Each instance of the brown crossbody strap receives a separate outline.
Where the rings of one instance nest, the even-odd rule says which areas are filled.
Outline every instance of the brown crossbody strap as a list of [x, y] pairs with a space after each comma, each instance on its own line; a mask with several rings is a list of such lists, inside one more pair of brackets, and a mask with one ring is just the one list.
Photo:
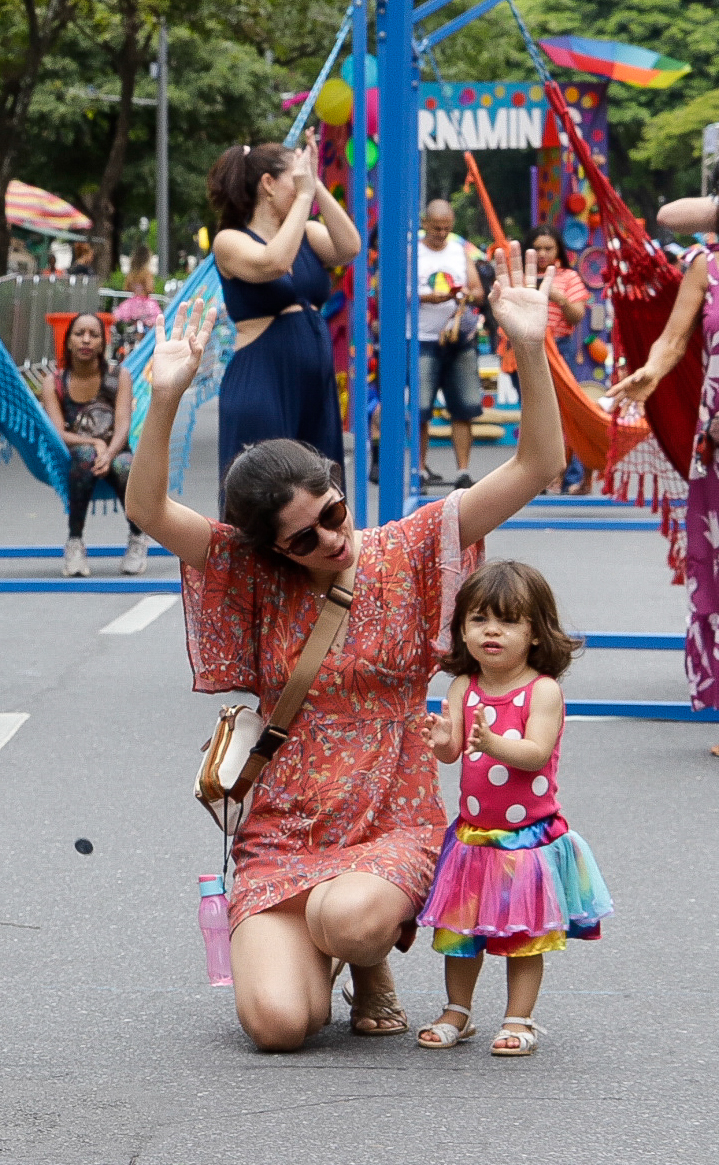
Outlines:
[[358, 554], [353, 564], [339, 575], [330, 587], [313, 629], [268, 721], [251, 752], [240, 779], [231, 793], [237, 801], [244, 796], [277, 750], [288, 738], [288, 729], [301, 706], [313, 681], [337, 634], [344, 618], [351, 608]]

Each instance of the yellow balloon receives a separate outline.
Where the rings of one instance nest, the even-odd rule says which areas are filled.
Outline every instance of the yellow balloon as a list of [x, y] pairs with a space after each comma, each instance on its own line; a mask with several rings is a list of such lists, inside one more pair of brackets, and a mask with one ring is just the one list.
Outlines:
[[198, 230], [197, 241], [200, 249], [205, 252], [209, 252], [210, 246], [210, 242], [208, 230], [204, 225]]
[[352, 90], [346, 82], [338, 78], [333, 78], [325, 82], [317, 98], [314, 108], [319, 118], [329, 125], [338, 126], [344, 124], [349, 120], [352, 110]]

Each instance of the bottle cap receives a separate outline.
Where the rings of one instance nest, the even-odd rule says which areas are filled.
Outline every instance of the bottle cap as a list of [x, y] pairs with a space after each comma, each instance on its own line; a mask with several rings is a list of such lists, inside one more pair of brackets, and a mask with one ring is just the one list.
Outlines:
[[223, 878], [218, 875], [202, 875], [198, 878], [201, 897], [220, 895], [224, 893]]

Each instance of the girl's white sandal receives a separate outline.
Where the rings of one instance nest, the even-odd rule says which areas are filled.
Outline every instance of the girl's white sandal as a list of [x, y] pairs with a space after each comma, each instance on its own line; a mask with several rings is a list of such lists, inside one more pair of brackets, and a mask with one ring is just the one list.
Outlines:
[[[469, 1039], [476, 1034], [476, 1030], [471, 1021], [471, 1011], [461, 1006], [448, 1002], [444, 1009], [457, 1012], [467, 1017], [463, 1029], [459, 1029], [453, 1024], [448, 1022], [423, 1025], [417, 1032], [417, 1042], [421, 1047], [432, 1050], [441, 1050], [453, 1047], [459, 1043]], [[437, 1036], [438, 1040], [424, 1040], [420, 1037], [426, 1033], [431, 1033]]]
[[[494, 1038], [490, 1049], [492, 1055], [507, 1056], [524, 1056], [532, 1054], [536, 1048], [538, 1041], [537, 1033], [546, 1034], [546, 1029], [535, 1023], [532, 1017], [526, 1017], [505, 1016], [503, 1024], [512, 1023], [525, 1025], [530, 1031], [512, 1031], [503, 1026]], [[514, 1039], [519, 1041], [519, 1047], [505, 1047], [499, 1048], [495, 1047], [497, 1040], [507, 1040]]]

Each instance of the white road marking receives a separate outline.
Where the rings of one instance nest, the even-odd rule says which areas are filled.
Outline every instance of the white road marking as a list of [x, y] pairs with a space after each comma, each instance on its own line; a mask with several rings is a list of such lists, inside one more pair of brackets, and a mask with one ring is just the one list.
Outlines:
[[6, 744], [19, 729], [29, 717], [29, 713], [0, 713], [0, 749]]
[[112, 634], [125, 635], [141, 631], [178, 601], [178, 595], [152, 595], [142, 599], [122, 615], [112, 621], [100, 630], [99, 634]]

